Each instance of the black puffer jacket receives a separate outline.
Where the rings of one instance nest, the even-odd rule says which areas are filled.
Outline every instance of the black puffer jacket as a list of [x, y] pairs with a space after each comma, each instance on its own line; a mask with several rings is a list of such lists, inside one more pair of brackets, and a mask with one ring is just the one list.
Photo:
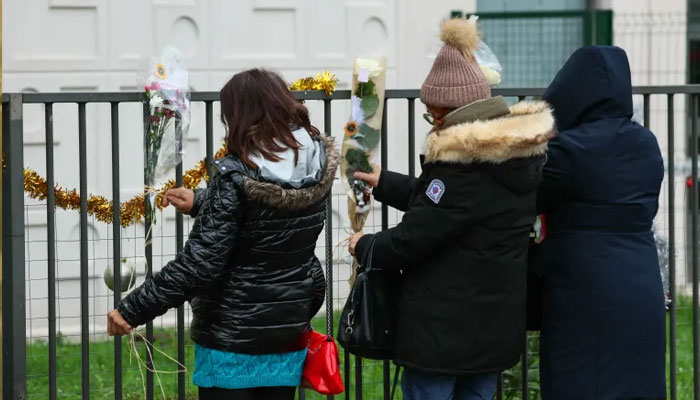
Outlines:
[[373, 235], [365, 235], [355, 248], [359, 258], [365, 255], [374, 237], [373, 263], [375, 267], [404, 269], [404, 276], [399, 307], [395, 362], [399, 365], [428, 372], [457, 375], [504, 370], [518, 362], [525, 333], [526, 261], [529, 233], [535, 218], [535, 192], [540, 179], [548, 140], [553, 134], [554, 121], [548, 106], [541, 102], [522, 102], [508, 108], [502, 98], [494, 98], [459, 109], [446, 118], [446, 128], [428, 135], [422, 173], [418, 179], [384, 171], [374, 194], [377, 199], [405, 212], [401, 222], [395, 227]]
[[208, 189], [197, 193], [193, 210], [197, 217], [184, 249], [177, 257], [120, 303], [118, 310], [130, 325], [138, 326], [189, 300], [193, 311], [191, 336], [196, 343], [209, 348], [247, 354], [277, 353], [301, 349], [306, 345], [299, 339], [324, 301], [325, 286], [323, 271], [314, 251], [317, 240], [325, 221], [325, 200], [330, 192], [338, 163], [338, 157], [331, 138], [320, 138], [323, 143], [323, 168], [314, 177], [306, 178], [294, 187], [291, 183], [262, 178], [258, 171], [250, 169], [232, 155], [215, 163], [217, 171]]

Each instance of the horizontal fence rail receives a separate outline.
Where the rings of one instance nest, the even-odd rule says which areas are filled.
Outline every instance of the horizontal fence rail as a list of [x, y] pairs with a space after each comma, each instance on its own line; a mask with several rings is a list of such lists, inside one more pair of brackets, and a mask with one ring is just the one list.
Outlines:
[[[139, 102], [143, 100], [143, 92], [69, 92], [65, 93], [26, 93], [18, 94], [2, 93], [2, 103], [9, 103], [11, 95], [20, 96], [23, 104], [72, 103], [112, 103]], [[633, 87], [633, 94], [695, 94], [700, 93], [700, 83], [691, 85], [651, 86], [639, 86]], [[305, 100], [349, 100], [352, 92], [348, 90], [339, 90], [329, 95], [321, 91], [294, 92], [297, 98]], [[508, 97], [535, 96], [541, 96], [545, 88], [496, 88], [492, 90], [492, 94]], [[414, 89], [387, 89], [385, 93], [385, 99], [414, 99], [420, 97], [420, 90]], [[219, 92], [191, 92], [191, 102], [211, 102], [219, 100]]]
[[[92, 349], [95, 341], [90, 324], [90, 317], [106, 318], [95, 309], [90, 309], [89, 281], [90, 269], [87, 201], [90, 190], [88, 186], [87, 143], [91, 135], [86, 107], [94, 103], [109, 103], [109, 139], [111, 162], [109, 176], [114, 204], [120, 204], [120, 156], [124, 151], [120, 146], [119, 104], [124, 103], [141, 103], [144, 99], [142, 92], [117, 92], [113, 93], [8, 93], [2, 94], [3, 110], [3, 231], [2, 305], [3, 399], [47, 398], [135, 398], [128, 391], [123, 350], [126, 340], [116, 336], [110, 343], [110, 355], [113, 359], [110, 388], [106, 394], [93, 388], [99, 383], [90, 367], [97, 356]], [[57, 325], [57, 247], [56, 200], [51, 190], [44, 204], [46, 221], [46, 274], [48, 313], [48, 343], [46, 349], [46, 388], [41, 394], [27, 391], [29, 379], [40, 379], [28, 374], [27, 356], [32, 337], [27, 337], [27, 281], [27, 259], [32, 252], [24, 249], [35, 239], [27, 237], [25, 197], [23, 191], [23, 170], [25, 145], [23, 109], [25, 105], [44, 105], [44, 122], [46, 178], [49, 189], [56, 184], [54, 151], [56, 104], [71, 103], [77, 105], [77, 153], [80, 196], [79, 219], [79, 281], [78, 294], [80, 330], [79, 370], [67, 372], [62, 369], [61, 340]], [[689, 182], [698, 183], [697, 163], [698, 147], [697, 123], [700, 85], [634, 87], [633, 92], [642, 102], [643, 117], [640, 122], [650, 128], [655, 121], [654, 112], [666, 113], [666, 124], [654, 125], [658, 140], [665, 142], [667, 179], [664, 193], [665, 229], [669, 244], [669, 290], [671, 298], [668, 319], [668, 383], [670, 399], [700, 399], [700, 333], [698, 300], [698, 184], [693, 184], [684, 189], [675, 184], [676, 173], [686, 173], [678, 163], [680, 153], [676, 151], [677, 133], [684, 130], [688, 151], [680, 156], [689, 160]], [[416, 175], [416, 100], [420, 98], [420, 90], [386, 90], [383, 125], [381, 131], [381, 167], [403, 169], [411, 175]], [[389, 362], [371, 362], [343, 352], [341, 359], [346, 392], [336, 398], [390, 398], [393, 370]], [[328, 198], [325, 234], [326, 311], [320, 327], [333, 335], [337, 326], [335, 315], [343, 300], [336, 288], [340, 285], [339, 266], [334, 264], [335, 249], [346, 228], [333, 217], [344, 200], [342, 193], [337, 200], [334, 196]], [[497, 392], [497, 399], [540, 399], [537, 378], [538, 335], [523, 336], [523, 358], [519, 366], [502, 374]], [[389, 151], [396, 152], [389, 144], [391, 124], [387, 105], [398, 105], [393, 110], [407, 117], [406, 133], [407, 137], [407, 165], [390, 165]], [[219, 98], [218, 92], [192, 92], [192, 103], [203, 103], [205, 154], [209, 174], [214, 156], [214, 104]], [[298, 99], [322, 104], [324, 132], [332, 133], [333, 102], [350, 100], [351, 92], [343, 89], [330, 95], [320, 92], [294, 92]], [[174, 358], [183, 364], [191, 365], [192, 360], [187, 358], [186, 309], [183, 305], [176, 312], [176, 346], [170, 350]], [[112, 223], [109, 259], [114, 264], [114, 277], [120, 277], [123, 231], [118, 223]], [[692, 331], [692, 367], [682, 371], [678, 365], [680, 348], [677, 342], [680, 330]], [[518, 100], [528, 97], [539, 98], [545, 90], [541, 88], [507, 89], [493, 89], [493, 94]], [[175, 388], [168, 389], [172, 398], [183, 399], [190, 398], [188, 375], [177, 373]], [[172, 241], [177, 252], [183, 248], [186, 233], [183, 215], [175, 216], [175, 233]], [[381, 205], [379, 229], [387, 229], [399, 218], [385, 205]], [[79, 378], [78, 391], [67, 394], [60, 389], [62, 380], [71, 373]], [[151, 274], [154, 255], [149, 230], [140, 239], [147, 243], [144, 255], [148, 262], [147, 279]], [[149, 400], [161, 397], [151, 372], [146, 375], [145, 397]], [[684, 250], [678, 244], [677, 235], [680, 219], [688, 220], [687, 238]], [[682, 272], [691, 289], [679, 281], [677, 253], [682, 254], [687, 266]], [[686, 204], [680, 208], [684, 213], [680, 218], [676, 215], [678, 190], [685, 191]], [[117, 289], [110, 297], [110, 305], [115, 308], [124, 293], [117, 284]], [[692, 309], [692, 322], [680, 322], [679, 310], [685, 315], [688, 308]], [[172, 177], [180, 186], [183, 176], [183, 167], [181, 163]], [[156, 336], [152, 323], [146, 325], [146, 335], [151, 342]], [[322, 398], [316, 394], [300, 390], [299, 398]], [[120, 208], [114, 206], [113, 221], [120, 221]], [[686, 304], [676, 299], [689, 294], [693, 297]], [[143, 397], [139, 382], [134, 395]], [[683, 107], [673, 100], [683, 98]], [[686, 112], [677, 119], [682, 108]]]

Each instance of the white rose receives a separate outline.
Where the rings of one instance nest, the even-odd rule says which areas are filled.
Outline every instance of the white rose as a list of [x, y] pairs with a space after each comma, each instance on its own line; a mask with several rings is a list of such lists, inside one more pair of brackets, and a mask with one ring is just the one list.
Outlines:
[[359, 70], [364, 69], [369, 72], [369, 77], [377, 77], [382, 73], [382, 69], [381, 65], [377, 60], [368, 58], [358, 58], [356, 61], [356, 65]]
[[155, 96], [152, 96], [149, 102], [151, 112], [152, 115], [157, 107], [162, 107], [164, 101], [164, 99], [157, 95], [153, 95]]

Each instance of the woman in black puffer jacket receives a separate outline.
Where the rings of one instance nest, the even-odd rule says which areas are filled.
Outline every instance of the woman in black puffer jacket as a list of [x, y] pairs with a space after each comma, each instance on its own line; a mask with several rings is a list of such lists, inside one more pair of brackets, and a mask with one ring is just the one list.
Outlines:
[[222, 119], [227, 128], [228, 156], [215, 162], [216, 173], [207, 189], [195, 192], [179, 189], [168, 192], [166, 202], [197, 218], [184, 249], [158, 273], [124, 299], [108, 318], [109, 334], [124, 334], [189, 300], [194, 314], [190, 335], [196, 344], [193, 382], [200, 387], [200, 399], [293, 399], [307, 350], [303, 339], [313, 317], [323, 305], [325, 282], [320, 262], [315, 255], [315, 246], [326, 217], [325, 200], [330, 192], [338, 162], [332, 139], [322, 137], [310, 123], [307, 109], [294, 98], [278, 74], [255, 69], [235, 75], [220, 92]]

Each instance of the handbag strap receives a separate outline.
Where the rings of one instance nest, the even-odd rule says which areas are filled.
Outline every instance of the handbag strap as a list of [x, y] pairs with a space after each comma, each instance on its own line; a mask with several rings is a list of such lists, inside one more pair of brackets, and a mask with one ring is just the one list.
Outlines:
[[400, 367], [397, 365], [395, 368], [395, 372], [393, 385], [390, 397], [390, 400], [393, 400], [396, 393], [396, 390], [398, 386], [399, 379], [400, 373]]
[[364, 254], [362, 259], [360, 265], [364, 271], [369, 271], [371, 268], [374, 249], [376, 240], [376, 236], [371, 237], [371, 242], [368, 249], [365, 254]]

